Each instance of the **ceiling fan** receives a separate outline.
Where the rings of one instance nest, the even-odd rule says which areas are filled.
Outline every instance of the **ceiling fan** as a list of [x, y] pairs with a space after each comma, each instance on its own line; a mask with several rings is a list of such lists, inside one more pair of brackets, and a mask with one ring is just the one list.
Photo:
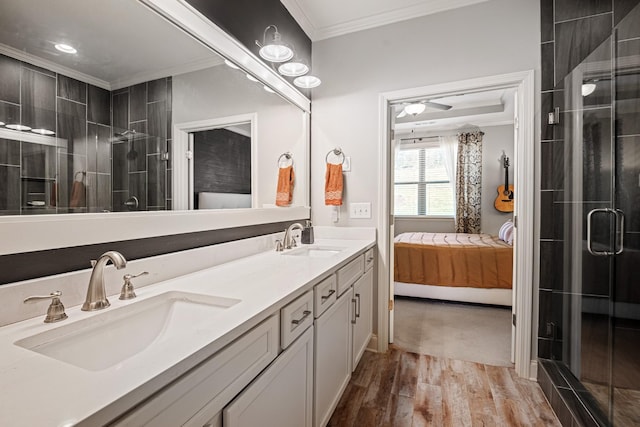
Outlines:
[[420, 114], [428, 107], [439, 110], [444, 111], [451, 109], [452, 107], [451, 105], [443, 104], [425, 100], [414, 103], [407, 103], [402, 110], [395, 118], [402, 118], [410, 114], [414, 116]]

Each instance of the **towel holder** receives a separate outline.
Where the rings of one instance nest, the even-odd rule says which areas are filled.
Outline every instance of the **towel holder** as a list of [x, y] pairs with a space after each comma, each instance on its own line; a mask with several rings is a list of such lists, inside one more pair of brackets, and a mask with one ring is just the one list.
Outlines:
[[344, 152], [338, 147], [337, 147], [332, 150], [329, 151], [326, 155], [325, 159], [326, 163], [329, 163], [329, 157], [332, 153], [336, 156], [342, 156], [342, 160], [341, 160], [340, 164], [344, 164], [345, 158]]
[[84, 181], [84, 177], [86, 176], [86, 171], [79, 171], [74, 174], [74, 181], [77, 181], [77, 178], [80, 173], [81, 176], [81, 181]]
[[283, 158], [291, 162], [290, 163], [290, 164], [284, 167], [292, 166], [293, 164], [293, 156], [291, 152], [285, 152], [279, 156], [277, 164], [278, 164], [278, 167], [281, 167], [281, 162], [283, 159]]

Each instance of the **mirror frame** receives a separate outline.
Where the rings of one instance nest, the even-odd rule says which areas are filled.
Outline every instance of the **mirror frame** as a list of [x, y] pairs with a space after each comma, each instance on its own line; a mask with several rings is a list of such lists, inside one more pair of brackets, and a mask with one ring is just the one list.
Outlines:
[[[307, 187], [305, 205], [285, 208], [245, 209], [234, 209], [219, 211], [166, 211], [122, 212], [0, 217], [0, 255], [4, 255], [68, 247], [196, 232], [297, 220], [310, 217], [310, 201], [309, 197], [310, 173], [306, 173]], [[310, 141], [309, 120], [311, 101], [287, 81], [276, 73], [239, 42], [183, 0], [138, 0], [171, 23], [177, 26], [220, 55], [234, 62], [253, 75], [289, 102], [300, 108], [306, 117], [304, 131], [309, 147]], [[307, 161], [310, 166], [309, 151], [307, 147]]]

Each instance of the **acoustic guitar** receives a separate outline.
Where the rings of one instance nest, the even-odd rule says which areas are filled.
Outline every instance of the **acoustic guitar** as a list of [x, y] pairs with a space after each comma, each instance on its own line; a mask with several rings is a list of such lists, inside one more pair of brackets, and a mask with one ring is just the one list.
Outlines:
[[505, 181], [504, 185], [500, 185], [497, 190], [498, 194], [495, 200], [494, 205], [497, 210], [501, 212], [514, 212], [514, 185], [509, 185], [508, 178], [509, 158], [505, 156], [503, 160], [503, 166], [505, 170]]

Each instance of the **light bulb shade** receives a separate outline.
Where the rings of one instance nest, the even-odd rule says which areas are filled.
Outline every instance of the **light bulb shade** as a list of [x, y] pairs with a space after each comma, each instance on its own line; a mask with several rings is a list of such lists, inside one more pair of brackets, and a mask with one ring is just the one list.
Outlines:
[[31, 129], [31, 132], [36, 133], [42, 135], [50, 136], [55, 134], [55, 132], [51, 131], [52, 130], [41, 128], [43, 129]]
[[266, 85], [263, 86], [263, 87], [265, 91], [269, 92], [270, 93], [275, 93], [275, 91], [268, 86]]
[[253, 82], [259, 82], [259, 80], [250, 74], [248, 72], [246, 75], [247, 79]]
[[310, 75], [304, 75], [306, 76], [301, 76], [294, 79], [294, 84], [299, 87], [307, 89], [311, 88], [315, 88], [321, 84], [321, 80], [318, 78], [314, 76]]
[[263, 46], [259, 51], [259, 53], [262, 58], [271, 62], [285, 62], [290, 60], [294, 55], [293, 50], [287, 46], [281, 43], [277, 44], [275, 42], [271, 42], [271, 43]]
[[583, 97], [585, 97], [591, 94], [595, 91], [596, 87], [596, 83], [584, 83], [581, 88], [581, 92]]
[[279, 66], [278, 69], [279, 73], [285, 76], [292, 77], [296, 77], [304, 75], [309, 72], [309, 68], [306, 64], [302, 62], [297, 60], [292, 60], [294, 61], [287, 62]]
[[237, 69], [236, 70], [240, 69], [236, 64], [227, 59], [225, 59], [224, 62], [227, 66], [233, 69]]
[[409, 114], [416, 115], [421, 113], [425, 110], [426, 106], [424, 104], [420, 103], [416, 103], [414, 104], [410, 104], [405, 107], [405, 111]]
[[54, 45], [55, 49], [56, 49], [61, 52], [69, 54], [76, 54], [77, 50], [72, 46], [67, 44], [61, 43], [59, 43]]

